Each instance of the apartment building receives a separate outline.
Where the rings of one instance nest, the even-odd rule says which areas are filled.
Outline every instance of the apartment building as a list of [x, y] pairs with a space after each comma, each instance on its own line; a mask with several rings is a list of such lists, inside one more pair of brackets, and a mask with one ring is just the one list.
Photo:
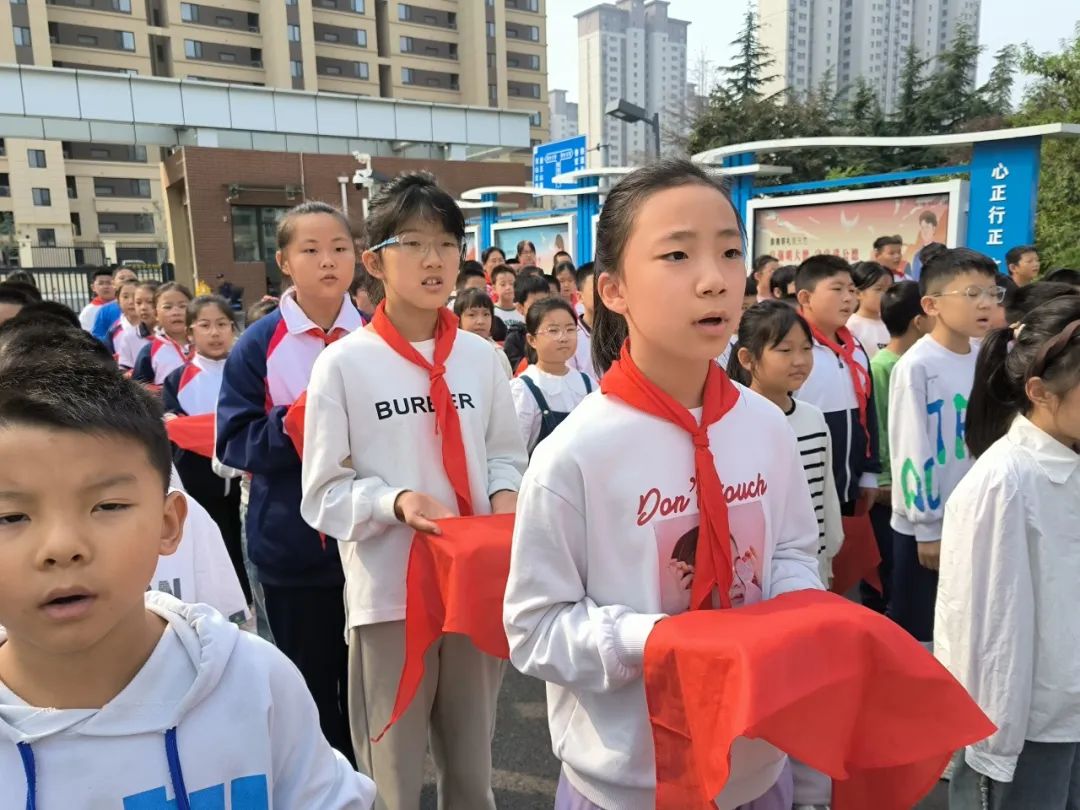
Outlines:
[[763, 41], [775, 62], [772, 71], [775, 77], [766, 92], [776, 92], [786, 87], [803, 94], [827, 81], [833, 90], [841, 93], [861, 76], [876, 89], [885, 111], [893, 112], [901, 91], [900, 80], [906, 52], [911, 45], [915, 46], [921, 58], [930, 60], [930, 70], [934, 69], [933, 59], [949, 47], [961, 22], [966, 22], [977, 34], [982, 0], [803, 0], [757, 0]]
[[587, 135], [590, 148], [602, 147], [596, 152], [590, 151], [590, 161], [598, 160], [597, 155], [603, 153], [607, 165], [627, 165], [641, 161], [653, 153], [653, 133], [645, 124], [622, 122], [604, 114], [608, 104], [621, 98], [645, 109], [650, 115], [659, 111], [662, 128], [687, 121], [687, 29], [690, 23], [668, 16], [669, 3], [662, 0], [619, 0], [615, 4], [603, 3], [577, 14], [578, 28], [579, 87], [578, 106], [580, 132]]
[[[0, 3], [0, 62], [104, 71], [466, 105], [528, 110], [532, 143], [549, 140], [550, 122], [547, 86], [545, 0], [421, 0], [412, 3], [383, 0], [212, 0], [206, 4], [173, 0], [10, 0]], [[0, 141], [0, 220], [12, 217], [22, 265], [41, 264], [51, 246], [81, 246], [78, 261], [148, 259], [165, 243], [160, 149], [78, 141], [44, 141], [10, 137]], [[4, 246], [5, 225], [0, 224], [0, 249]], [[525, 149], [517, 159], [530, 160]]]
[[577, 136], [579, 131], [578, 114], [578, 103], [567, 101], [567, 90], [551, 89], [549, 93], [550, 107], [550, 136], [552, 141], [558, 141]]

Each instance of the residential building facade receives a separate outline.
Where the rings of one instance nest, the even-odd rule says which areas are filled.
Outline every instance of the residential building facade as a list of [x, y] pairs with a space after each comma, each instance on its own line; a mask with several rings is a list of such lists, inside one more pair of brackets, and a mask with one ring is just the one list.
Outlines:
[[551, 130], [550, 135], [552, 141], [558, 141], [573, 137], [579, 134], [578, 111], [578, 103], [566, 101], [567, 91], [554, 89], [549, 91], [549, 99]]

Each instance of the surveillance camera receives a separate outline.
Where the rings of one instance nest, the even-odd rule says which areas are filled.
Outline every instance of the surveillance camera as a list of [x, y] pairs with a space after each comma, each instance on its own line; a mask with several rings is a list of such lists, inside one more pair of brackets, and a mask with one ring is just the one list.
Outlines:
[[365, 169], [356, 169], [352, 177], [352, 184], [357, 190], [370, 189], [373, 183], [372, 171], [369, 167]]

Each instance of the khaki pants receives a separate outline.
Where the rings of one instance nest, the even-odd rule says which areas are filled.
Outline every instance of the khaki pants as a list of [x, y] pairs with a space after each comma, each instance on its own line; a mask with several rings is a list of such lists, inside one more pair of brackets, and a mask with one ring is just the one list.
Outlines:
[[506, 662], [479, 652], [465, 635], [447, 634], [432, 645], [425, 656], [425, 675], [408, 710], [378, 743], [371, 742], [391, 716], [404, 659], [405, 647], [405, 622], [399, 620], [352, 628], [349, 632], [349, 698], [351, 729], [358, 767], [375, 781], [378, 793], [374, 810], [417, 810], [423, 785], [425, 754], [429, 740], [437, 774], [438, 810], [496, 810], [491, 783], [491, 744], [494, 733], [497, 699]]

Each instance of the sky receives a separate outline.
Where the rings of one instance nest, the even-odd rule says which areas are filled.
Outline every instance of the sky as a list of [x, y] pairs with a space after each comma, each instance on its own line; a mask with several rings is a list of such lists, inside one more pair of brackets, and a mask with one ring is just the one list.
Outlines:
[[[1061, 39], [1071, 33], [1080, 16], [1080, 8], [1071, 0], [982, 0], [980, 40], [985, 47], [979, 66], [978, 82], [985, 81], [993, 62], [993, 53], [1010, 42], [1017, 42], [1016, 34], [1021, 31], [1021, 42], [1027, 42], [1039, 52], [1056, 50]], [[745, 6], [740, 0], [670, 0], [669, 13], [672, 17], [691, 21], [688, 31], [688, 81], [695, 81], [695, 73], [703, 53], [713, 69], [730, 61], [734, 51], [729, 44], [739, 33]], [[576, 101], [578, 96], [577, 57], [577, 22], [573, 15], [598, 4], [599, 0], [547, 0], [548, 88], [567, 90], [569, 100]]]

